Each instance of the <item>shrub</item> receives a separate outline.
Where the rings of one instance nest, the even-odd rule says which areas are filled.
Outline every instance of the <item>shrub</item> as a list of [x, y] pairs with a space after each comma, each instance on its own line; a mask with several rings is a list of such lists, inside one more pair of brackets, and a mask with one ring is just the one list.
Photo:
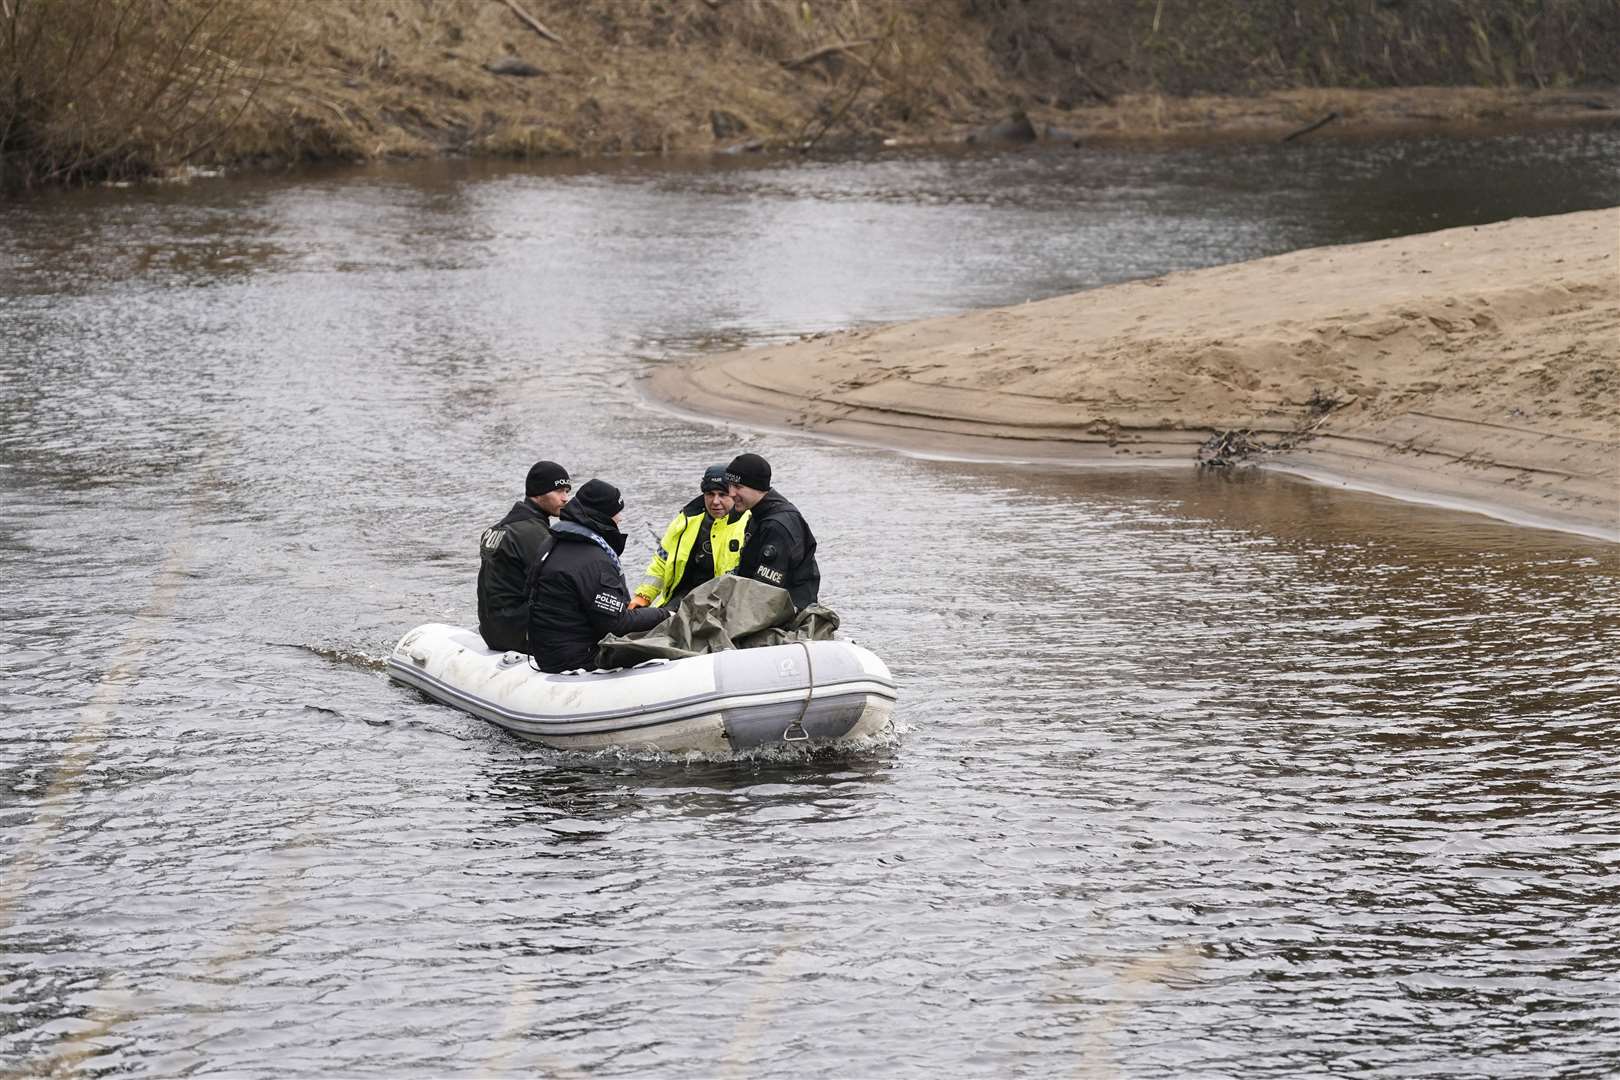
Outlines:
[[13, 189], [41, 184], [140, 176], [185, 164], [217, 141], [249, 105], [262, 77], [261, 61], [275, 29], [249, 0], [0, 0], [0, 188]]

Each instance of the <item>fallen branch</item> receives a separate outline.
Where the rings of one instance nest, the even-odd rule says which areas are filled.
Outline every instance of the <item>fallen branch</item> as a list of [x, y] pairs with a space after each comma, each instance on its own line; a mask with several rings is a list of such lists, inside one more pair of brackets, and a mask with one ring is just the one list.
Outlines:
[[840, 42], [820, 47], [802, 55], [779, 61], [782, 66], [791, 70], [814, 62], [825, 57], [839, 53], [849, 52], [856, 48], [874, 44], [870, 38], [851, 42]]
[[540, 22], [514, 0], [500, 0], [504, 5], [516, 16], [543, 38], [559, 45], [564, 44], [563, 40]]
[[1339, 118], [1339, 114], [1335, 111], [1327, 114], [1322, 118], [1304, 127], [1290, 133], [1282, 138], [1281, 142], [1287, 142], [1314, 131]]
[[1275, 442], [1266, 442], [1252, 429], [1216, 430], [1200, 447], [1194, 456], [1198, 469], [1230, 468], [1251, 457], [1291, 450], [1314, 438], [1316, 432], [1333, 413], [1355, 403], [1356, 395], [1343, 400], [1316, 389], [1306, 403], [1307, 415], [1291, 430], [1282, 432]]

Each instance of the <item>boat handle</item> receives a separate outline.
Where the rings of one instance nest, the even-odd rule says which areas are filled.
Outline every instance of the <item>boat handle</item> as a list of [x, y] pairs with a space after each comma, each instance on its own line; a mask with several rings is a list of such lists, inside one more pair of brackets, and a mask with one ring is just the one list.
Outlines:
[[788, 743], [807, 741], [810, 737], [802, 722], [806, 716], [813, 693], [814, 680], [813, 661], [808, 643], [802, 640], [796, 643], [803, 648], [806, 660], [807, 674], [806, 694], [797, 718], [784, 730], [782, 737], [783, 742]]

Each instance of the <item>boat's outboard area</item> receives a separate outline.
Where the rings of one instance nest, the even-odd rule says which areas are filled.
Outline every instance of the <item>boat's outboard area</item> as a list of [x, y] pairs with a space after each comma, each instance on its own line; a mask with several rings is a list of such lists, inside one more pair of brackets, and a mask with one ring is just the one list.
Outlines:
[[548, 674], [537, 671], [522, 653], [490, 651], [476, 631], [444, 624], [425, 624], [405, 634], [386, 663], [390, 677], [524, 738], [560, 749], [626, 748], [719, 753], [798, 743], [816, 745], [879, 734], [891, 723], [896, 686], [885, 663], [871, 652], [848, 641], [805, 641], [650, 662], [620, 670]]

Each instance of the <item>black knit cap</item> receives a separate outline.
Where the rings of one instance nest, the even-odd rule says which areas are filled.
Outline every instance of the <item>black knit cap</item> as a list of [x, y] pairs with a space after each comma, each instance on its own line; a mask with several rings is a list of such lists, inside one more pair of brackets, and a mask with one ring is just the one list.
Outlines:
[[534, 463], [526, 476], [525, 495], [530, 497], [544, 495], [556, 489], [568, 489], [571, 485], [568, 473], [560, 464], [551, 461], [544, 460]]
[[609, 519], [621, 512], [624, 506], [620, 491], [611, 484], [599, 479], [590, 479], [574, 493], [571, 502]]
[[762, 456], [752, 453], [745, 453], [735, 457], [727, 467], [726, 478], [729, 482], [738, 484], [762, 491], [769, 491], [771, 484], [771, 469], [769, 464]]
[[716, 464], [708, 467], [705, 471], [700, 482], [700, 493], [714, 492], [724, 493], [728, 491], [728, 483], [726, 477], [726, 466], [722, 464]]

